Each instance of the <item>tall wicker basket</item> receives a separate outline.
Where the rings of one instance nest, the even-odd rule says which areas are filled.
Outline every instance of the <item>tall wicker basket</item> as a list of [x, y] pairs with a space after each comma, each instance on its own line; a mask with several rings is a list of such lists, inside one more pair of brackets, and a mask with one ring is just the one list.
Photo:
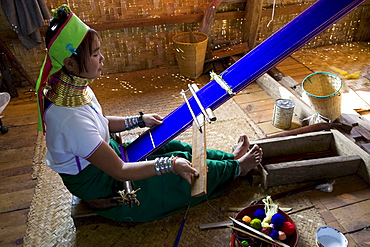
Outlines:
[[176, 59], [178, 63], [180, 71], [180, 74], [192, 79], [196, 79], [202, 74], [206, 52], [208, 40], [208, 36], [206, 34], [199, 32], [193, 32], [198, 42], [194, 43], [190, 42], [190, 32], [183, 32], [178, 34], [173, 37], [174, 48], [175, 48]]
[[325, 72], [317, 72], [308, 76], [303, 80], [302, 85], [303, 89], [308, 97], [311, 105], [315, 110], [323, 116], [328, 118], [333, 121], [338, 118], [341, 114], [341, 105], [342, 97], [341, 93], [342, 83], [341, 79], [337, 76], [333, 74]]

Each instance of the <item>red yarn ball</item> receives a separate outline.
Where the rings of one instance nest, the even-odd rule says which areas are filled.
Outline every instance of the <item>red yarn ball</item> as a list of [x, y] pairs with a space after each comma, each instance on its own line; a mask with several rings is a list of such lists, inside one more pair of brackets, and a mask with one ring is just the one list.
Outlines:
[[291, 222], [287, 221], [286, 221], [281, 228], [282, 231], [285, 232], [286, 235], [288, 236], [292, 235], [295, 231], [295, 227], [294, 226]]

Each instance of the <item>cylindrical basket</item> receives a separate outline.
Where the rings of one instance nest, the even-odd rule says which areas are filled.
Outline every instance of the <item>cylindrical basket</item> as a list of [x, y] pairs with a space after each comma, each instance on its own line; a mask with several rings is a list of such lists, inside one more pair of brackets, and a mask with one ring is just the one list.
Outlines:
[[333, 74], [326, 72], [317, 72], [308, 76], [304, 79], [302, 83], [302, 87], [309, 99], [311, 106], [319, 113], [323, 116], [328, 118], [333, 121], [338, 118], [341, 114], [341, 105], [342, 97], [341, 93], [342, 83], [341, 79], [337, 76]]
[[199, 32], [193, 32], [198, 42], [196, 43], [190, 43], [190, 32], [183, 32], [178, 34], [173, 37], [173, 41], [175, 50], [176, 59], [178, 63], [181, 75], [183, 75], [192, 79], [196, 79], [202, 74], [203, 70], [206, 52], [208, 40], [208, 36], [206, 34]]

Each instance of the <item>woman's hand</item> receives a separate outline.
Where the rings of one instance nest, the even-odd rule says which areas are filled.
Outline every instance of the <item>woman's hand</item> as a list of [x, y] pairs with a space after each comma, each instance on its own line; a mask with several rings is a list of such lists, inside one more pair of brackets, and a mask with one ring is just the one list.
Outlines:
[[145, 123], [146, 127], [153, 127], [153, 126], [162, 124], [163, 122], [162, 123], [163, 118], [157, 114], [144, 114], [142, 117], [142, 118]]
[[199, 175], [198, 171], [194, 168], [192, 167], [191, 163], [187, 160], [183, 158], [177, 158], [175, 162], [175, 164], [173, 164], [174, 170], [190, 184], [191, 184], [191, 180], [192, 176], [194, 176], [198, 177]]

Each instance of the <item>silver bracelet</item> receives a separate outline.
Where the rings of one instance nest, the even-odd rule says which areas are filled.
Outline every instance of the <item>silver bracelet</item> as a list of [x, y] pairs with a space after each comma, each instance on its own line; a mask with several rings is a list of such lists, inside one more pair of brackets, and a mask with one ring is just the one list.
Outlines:
[[124, 119], [126, 130], [129, 130], [139, 127], [139, 120], [140, 116], [139, 115], [137, 116], [133, 116], [125, 117]]
[[173, 171], [172, 166], [172, 161], [171, 157], [156, 157], [154, 161], [154, 166], [156, 174], [157, 175], [159, 176], [163, 174], [168, 173]]

